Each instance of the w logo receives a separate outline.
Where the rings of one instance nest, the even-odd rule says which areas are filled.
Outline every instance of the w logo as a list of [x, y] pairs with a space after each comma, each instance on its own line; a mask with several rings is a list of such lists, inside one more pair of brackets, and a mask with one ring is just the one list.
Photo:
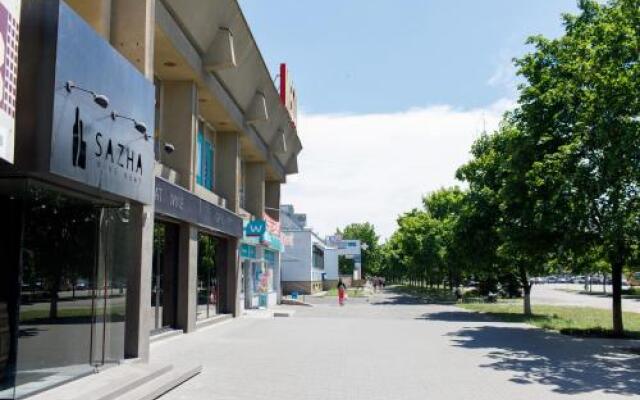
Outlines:
[[84, 138], [84, 126], [83, 122], [80, 118], [79, 108], [76, 106], [75, 117], [75, 122], [73, 126], [73, 157], [72, 162], [74, 167], [75, 166], [86, 170], [86, 154], [87, 144]]
[[266, 229], [266, 222], [263, 220], [254, 220], [248, 222], [245, 228], [245, 235], [248, 236], [261, 236], [265, 233]]

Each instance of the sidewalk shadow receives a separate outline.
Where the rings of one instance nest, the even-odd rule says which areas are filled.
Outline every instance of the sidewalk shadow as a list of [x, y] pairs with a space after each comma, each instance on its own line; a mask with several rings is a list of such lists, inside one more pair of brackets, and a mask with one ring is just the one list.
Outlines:
[[455, 300], [450, 299], [435, 295], [431, 296], [420, 296], [409, 293], [406, 293], [396, 287], [388, 287], [376, 293], [377, 294], [385, 294], [384, 298], [376, 300], [375, 298], [369, 302], [373, 305], [415, 305], [438, 304], [456, 304]]
[[[480, 366], [515, 373], [511, 381], [524, 385], [535, 383], [554, 386], [553, 391], [564, 394], [578, 394], [602, 390], [606, 393], [625, 395], [640, 395], [640, 357], [631, 353], [630, 348], [634, 343], [625, 344], [619, 341], [574, 338], [547, 331], [522, 327], [481, 326], [467, 328], [449, 334], [456, 346], [469, 349], [489, 349], [491, 362]], [[452, 318], [459, 321], [479, 321], [473, 316], [464, 317], [455, 313], [443, 313], [451, 315], [440, 315], [441, 319]]]

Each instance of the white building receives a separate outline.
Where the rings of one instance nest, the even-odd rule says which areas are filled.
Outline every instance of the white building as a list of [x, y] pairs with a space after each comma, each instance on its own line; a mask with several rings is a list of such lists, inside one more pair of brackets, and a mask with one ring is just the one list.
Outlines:
[[344, 239], [339, 235], [327, 236], [325, 243], [326, 243], [328, 249], [325, 254], [325, 280], [330, 281], [337, 281], [339, 278], [339, 257], [343, 256], [354, 261], [353, 280], [358, 280], [362, 278], [361, 252], [363, 248], [363, 245], [360, 240]]
[[280, 220], [282, 233], [287, 238], [284, 242], [284, 250], [281, 261], [281, 281], [283, 294], [290, 294], [295, 291], [301, 294], [311, 294], [322, 290], [325, 271], [325, 254], [327, 247], [324, 241], [306, 225], [306, 214], [296, 214], [292, 205], [281, 205], [280, 210]]

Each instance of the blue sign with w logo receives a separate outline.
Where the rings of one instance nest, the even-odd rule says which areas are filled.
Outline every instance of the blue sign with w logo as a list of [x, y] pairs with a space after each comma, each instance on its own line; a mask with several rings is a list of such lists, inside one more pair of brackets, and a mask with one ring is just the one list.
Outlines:
[[266, 221], [264, 220], [254, 220], [248, 222], [245, 228], [245, 235], [248, 236], [262, 236], [266, 231]]

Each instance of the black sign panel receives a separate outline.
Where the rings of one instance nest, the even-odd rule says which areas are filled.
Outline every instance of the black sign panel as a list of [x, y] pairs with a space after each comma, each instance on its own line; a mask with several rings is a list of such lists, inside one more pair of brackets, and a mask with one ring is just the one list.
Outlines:
[[161, 178], [156, 177], [155, 188], [155, 212], [200, 226], [232, 236], [239, 238], [243, 237], [243, 223], [241, 218], [237, 215], [223, 208], [202, 199], [190, 192]]
[[153, 84], [65, 4], [60, 2], [58, 20], [52, 131], [51, 135], [50, 172], [94, 188], [147, 204], [153, 202], [154, 164], [153, 140], [154, 120], [154, 91]]

